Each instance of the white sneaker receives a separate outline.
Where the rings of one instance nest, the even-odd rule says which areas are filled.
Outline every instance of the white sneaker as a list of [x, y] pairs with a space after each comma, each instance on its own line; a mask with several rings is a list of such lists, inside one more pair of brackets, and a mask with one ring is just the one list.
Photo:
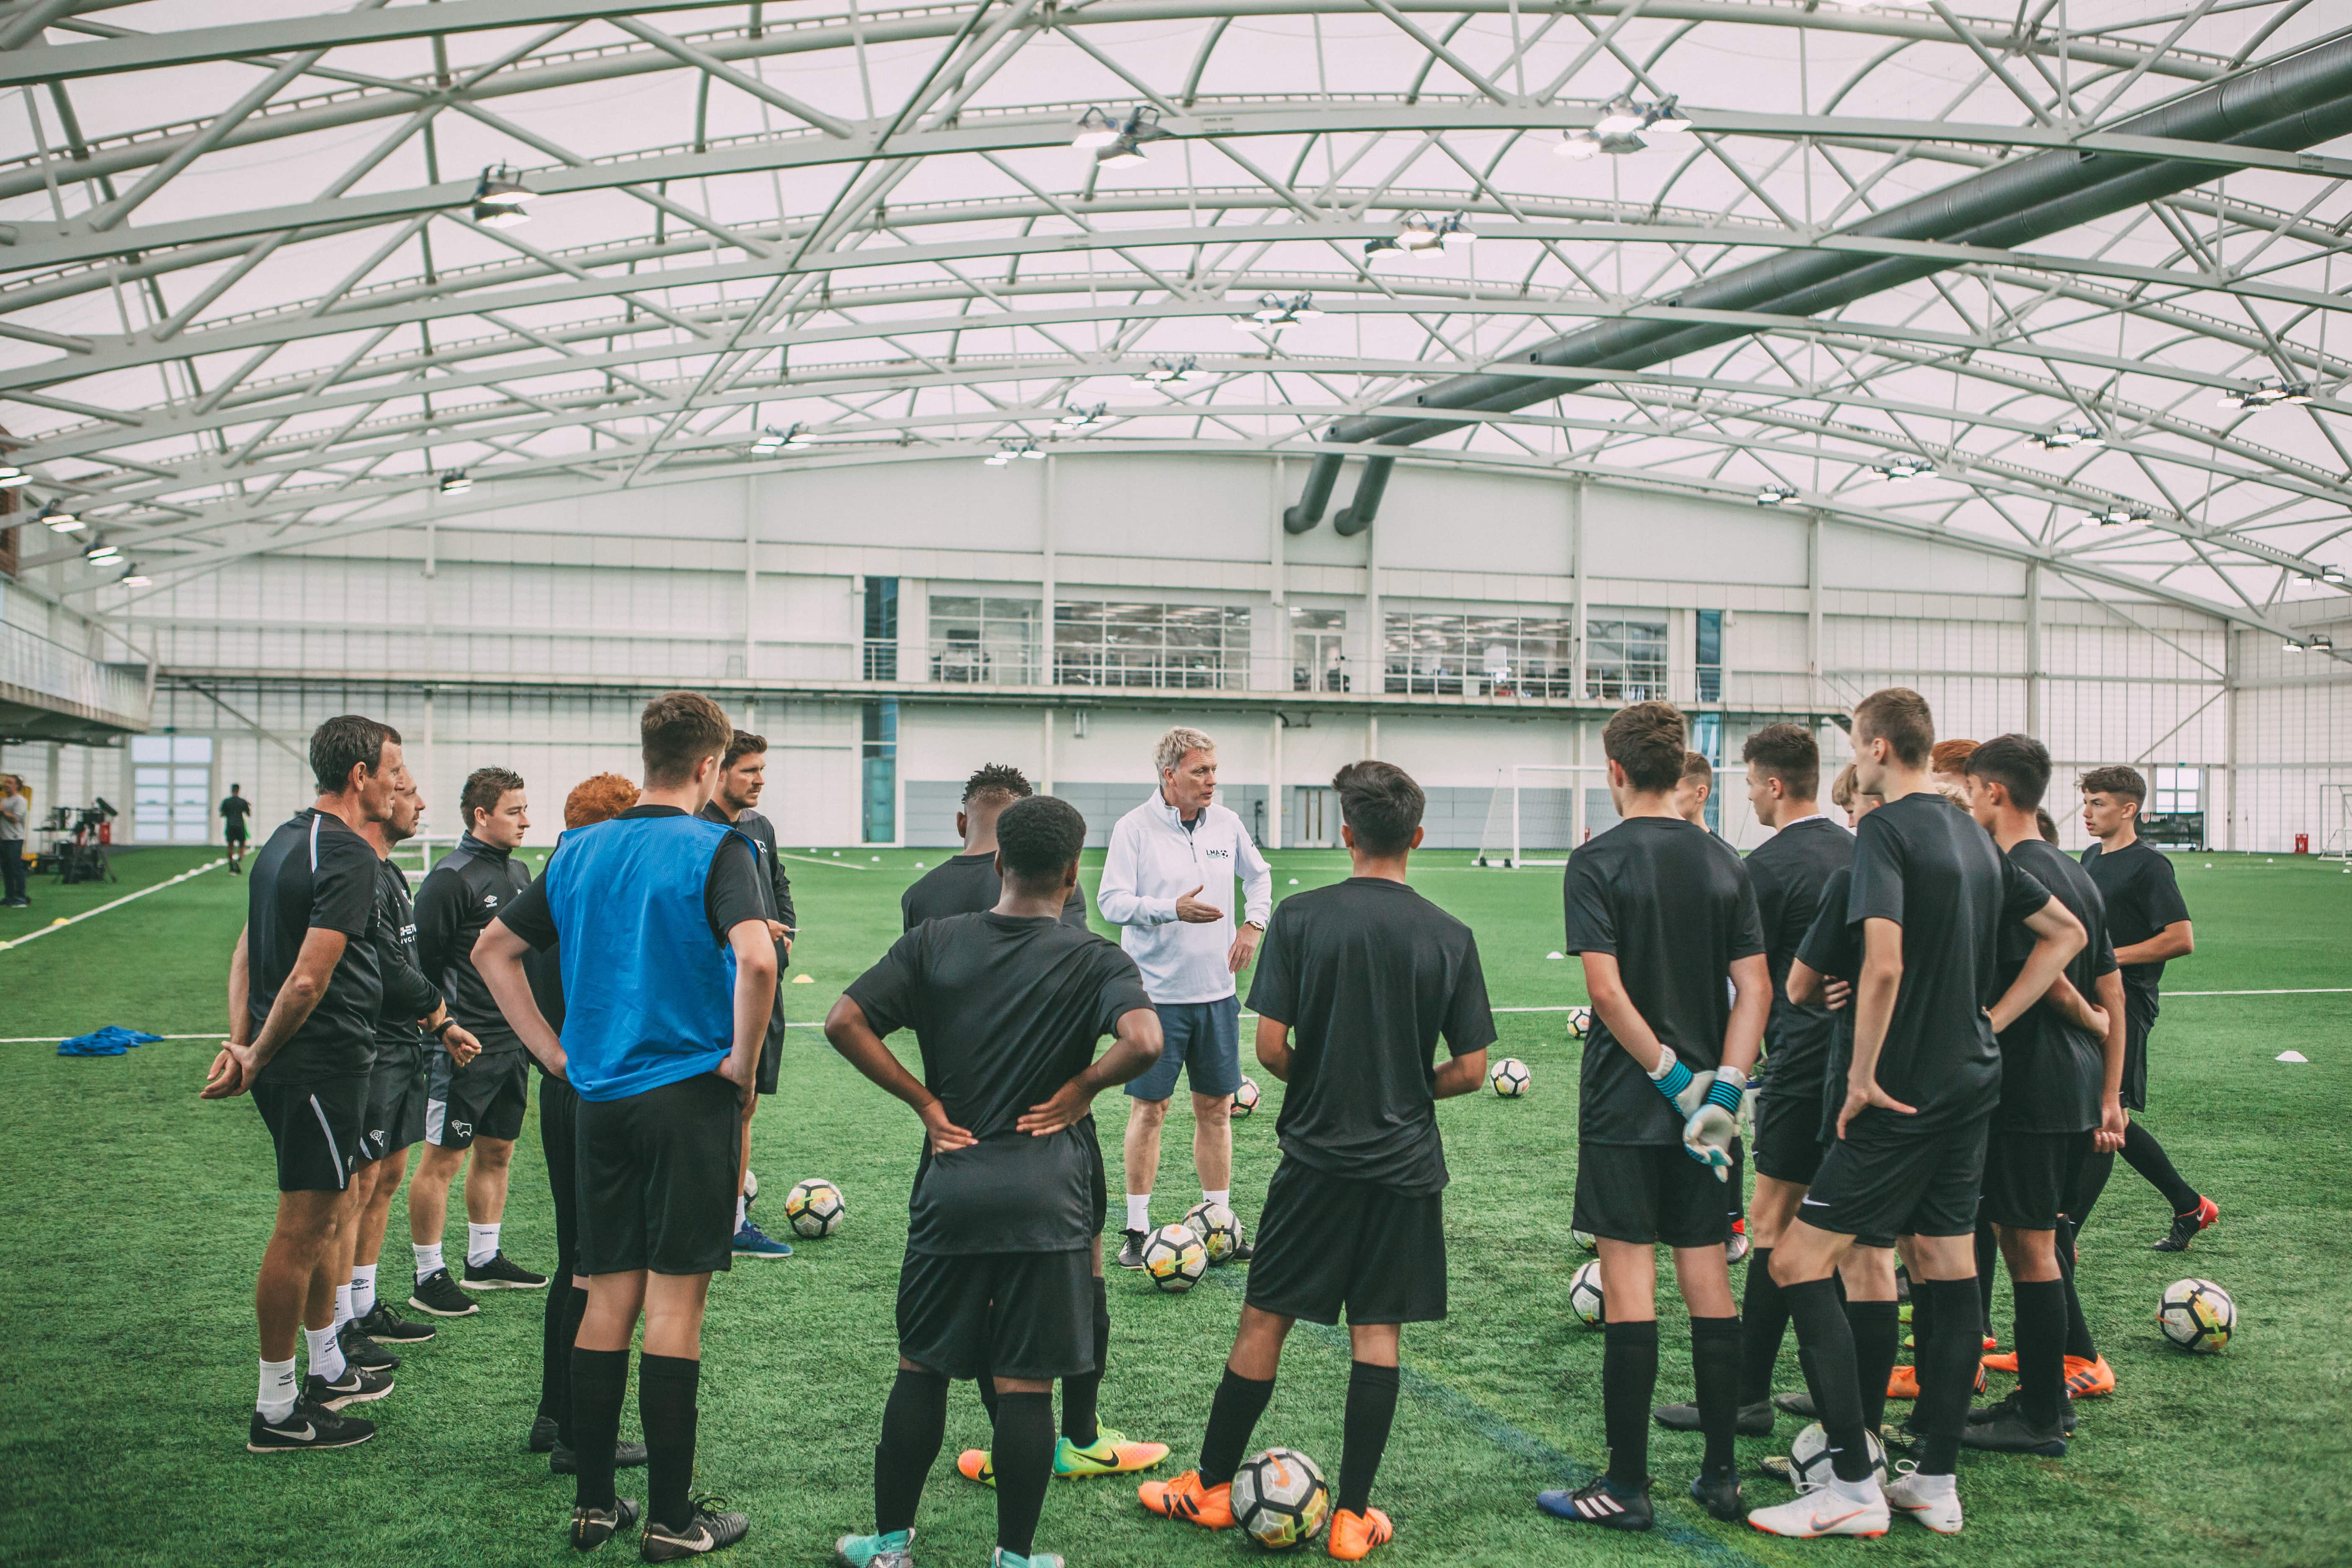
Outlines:
[[1801, 1489], [1799, 1496], [1790, 1502], [1750, 1510], [1747, 1521], [1759, 1531], [1785, 1537], [1804, 1538], [1836, 1536], [1873, 1538], [1885, 1535], [1890, 1522], [1888, 1500], [1875, 1482], [1864, 1482], [1868, 1495], [1857, 1498], [1831, 1486]]
[[1906, 1461], [1890, 1479], [1884, 1489], [1885, 1501], [1890, 1510], [1902, 1510], [1928, 1529], [1946, 1535], [1960, 1533], [1963, 1524], [1962, 1511], [1953, 1477], [1932, 1479], [1919, 1475]]

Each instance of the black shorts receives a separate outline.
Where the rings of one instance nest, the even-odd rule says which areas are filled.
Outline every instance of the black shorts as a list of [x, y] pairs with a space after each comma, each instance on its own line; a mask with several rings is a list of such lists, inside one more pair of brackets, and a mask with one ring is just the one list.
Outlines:
[[361, 1160], [376, 1162], [422, 1141], [425, 1133], [429, 1074], [420, 1053], [411, 1047], [394, 1059], [380, 1059], [370, 1076]]
[[2092, 1152], [2095, 1133], [2089, 1130], [2074, 1132], [1995, 1131], [1990, 1136], [1983, 1181], [1983, 1217], [1995, 1225], [2023, 1230], [2055, 1230], [2080, 1167]]
[[370, 1080], [366, 1074], [293, 1085], [257, 1082], [249, 1092], [274, 1142], [279, 1192], [344, 1191], [361, 1157]]
[[443, 1048], [430, 1052], [425, 1127], [426, 1141], [438, 1147], [462, 1150], [470, 1147], [476, 1137], [514, 1141], [521, 1132], [527, 1109], [531, 1059], [526, 1052], [509, 1051], [478, 1056], [467, 1067], [457, 1068]]
[[1331, 1174], [1285, 1156], [1270, 1182], [1249, 1270], [1245, 1303], [1266, 1312], [1330, 1325], [1339, 1322], [1343, 1307], [1349, 1325], [1442, 1321], [1447, 1313], [1447, 1272], [1441, 1193], [1410, 1194], [1363, 1180]]
[[2147, 1042], [2155, 1018], [2136, 1016], [2136, 1008], [2126, 1005], [2125, 1061], [2120, 1089], [2120, 1103], [2126, 1110], [2144, 1111], [2147, 1104]]
[[225, 830], [224, 840], [226, 845], [244, 846], [249, 842], [247, 831], [241, 829]]
[[1682, 1145], [1622, 1145], [1580, 1142], [1572, 1222], [1575, 1228], [1601, 1237], [1644, 1245], [1662, 1243], [1677, 1248], [1723, 1244], [1729, 1237], [1731, 1216], [1727, 1211], [1727, 1181], [1719, 1181], [1713, 1171], [1692, 1158]]
[[1766, 1093], [1758, 1105], [1756, 1134], [1749, 1160], [1758, 1174], [1798, 1185], [1810, 1185], [1824, 1152], [1820, 1137], [1821, 1102], [1818, 1093]]
[[1982, 1185], [1991, 1111], [1928, 1130], [1889, 1124], [1896, 1113], [1875, 1110], [1855, 1119], [1847, 1136], [1828, 1149], [1797, 1217], [1816, 1229], [1856, 1237], [1950, 1237], [1974, 1234]]
[[1094, 1372], [1094, 1275], [1089, 1247], [1057, 1252], [960, 1255], [906, 1253], [899, 1279], [897, 1316], [900, 1357], [948, 1377], [968, 1379], [988, 1373], [1006, 1379], [1049, 1380]]
[[729, 1269], [732, 1252], [741, 1132], [740, 1095], [733, 1083], [707, 1072], [618, 1100], [580, 1102], [575, 1134], [580, 1275], [643, 1271], [685, 1277]]
[[[783, 1037], [780, 1030], [764, 1042], [755, 1066], [755, 1088], [757, 1094], [774, 1095], [779, 1086]], [[782, 1005], [780, 998], [777, 1005], [780, 1009]]]
[[557, 1272], [567, 1277], [575, 1273], [579, 1249], [577, 1158], [580, 1097], [566, 1080], [549, 1077], [540, 1086], [542, 1149], [548, 1171], [554, 1214], [558, 1258]]

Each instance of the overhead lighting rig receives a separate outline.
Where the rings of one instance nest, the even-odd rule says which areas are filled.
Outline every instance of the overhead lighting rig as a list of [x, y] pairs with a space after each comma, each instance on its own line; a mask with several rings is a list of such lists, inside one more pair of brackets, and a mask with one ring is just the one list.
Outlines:
[[53, 532], [62, 534], [80, 531], [86, 525], [71, 511], [52, 500], [44, 505], [32, 521], [47, 525]]
[[1148, 368], [1130, 378], [1139, 386], [1158, 386], [1183, 382], [1195, 368], [1197, 362], [1194, 356], [1188, 355], [1179, 360], [1171, 360], [1159, 357], [1152, 359]]
[[1678, 95], [1670, 94], [1655, 102], [1643, 103], [1622, 94], [1604, 105], [1593, 128], [1567, 132], [1556, 150], [1561, 156], [1582, 161], [1604, 153], [1621, 156], [1645, 149], [1654, 138], [1675, 138], [1690, 132], [1694, 123], [1679, 109]]
[[1935, 466], [1931, 460], [1918, 454], [1904, 453], [1896, 455], [1885, 463], [1873, 466], [1873, 471], [1893, 482], [1903, 482], [1934, 473]]
[[1418, 257], [1475, 244], [1477, 237], [1469, 227], [1465, 215], [1458, 212], [1435, 220], [1417, 211], [1405, 214], [1400, 220], [1398, 232], [1392, 237], [1380, 237], [1366, 242], [1363, 249], [1369, 264], [1390, 256]]
[[1274, 334], [1301, 321], [1320, 318], [1325, 313], [1314, 305], [1310, 292], [1287, 298], [1271, 293], [1259, 295], [1257, 306], [1247, 315], [1234, 318], [1233, 323], [1237, 330], [1253, 333]]
[[1067, 407], [1056, 421], [1061, 427], [1074, 429], [1088, 427], [1101, 421], [1107, 413], [1107, 404], [1097, 403], [1089, 407], [1073, 405]]
[[526, 188], [518, 172], [509, 164], [485, 166], [472, 198], [471, 217], [479, 226], [499, 228], [516, 226], [530, 221], [526, 205], [536, 195]]
[[117, 581], [119, 585], [128, 588], [137, 588], [152, 585], [152, 579], [134, 563], [128, 564], [124, 575]]
[[1007, 442], [1001, 444], [999, 449], [983, 459], [985, 466], [1004, 467], [1017, 459], [1029, 459], [1043, 460], [1047, 455], [1032, 442], [1024, 440], [1018, 442]]
[[1799, 500], [1799, 491], [1792, 487], [1775, 482], [1759, 486], [1754, 499], [1755, 504], [1760, 507], [1776, 507], [1788, 504]]
[[462, 494], [473, 489], [473, 483], [467, 471], [463, 469], [453, 469], [443, 472], [437, 479], [438, 492], [445, 495]]
[[1097, 169], [1142, 163], [1147, 160], [1141, 147], [1150, 142], [1171, 138], [1173, 134], [1160, 126], [1158, 109], [1139, 104], [1120, 119], [1097, 107], [1089, 107], [1081, 117], [1071, 145], [1094, 151]]
[[29, 482], [31, 476], [20, 467], [9, 464], [0, 464], [0, 489], [18, 488]]
[[2255, 410], [2279, 404], [2307, 404], [2313, 401], [2313, 394], [2308, 382], [2288, 382], [2279, 377], [2264, 377], [2248, 386], [2229, 389], [2219, 400], [2222, 405], [2246, 410]]
[[796, 423], [782, 430], [772, 426], [764, 426], [752, 442], [751, 448], [754, 453], [770, 454], [787, 448], [805, 447], [811, 444], [801, 425]]
[[94, 542], [83, 551], [83, 559], [90, 564], [100, 564], [121, 558], [120, 547], [100, 542]]
[[2149, 521], [2149, 513], [2119, 501], [2109, 504], [2105, 507], [2090, 514], [2093, 521], [2104, 527], [2113, 527], [2141, 523]]
[[2030, 438], [2038, 446], [2046, 450], [2063, 450], [2083, 446], [2100, 446], [2104, 444], [2104, 436], [2097, 429], [2087, 425], [2061, 425], [2052, 429], [2034, 433]]

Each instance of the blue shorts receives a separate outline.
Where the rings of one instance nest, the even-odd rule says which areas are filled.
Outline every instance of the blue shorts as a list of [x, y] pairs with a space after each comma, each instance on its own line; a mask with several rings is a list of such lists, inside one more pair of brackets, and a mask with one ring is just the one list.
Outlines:
[[1240, 1003], [1238, 994], [1210, 1002], [1184, 1004], [1154, 1004], [1163, 1034], [1163, 1051], [1154, 1067], [1125, 1086], [1127, 1095], [1141, 1100], [1162, 1101], [1173, 1097], [1180, 1068], [1185, 1069], [1192, 1093], [1212, 1096], [1232, 1095], [1238, 1088], [1242, 1078], [1238, 1056]]

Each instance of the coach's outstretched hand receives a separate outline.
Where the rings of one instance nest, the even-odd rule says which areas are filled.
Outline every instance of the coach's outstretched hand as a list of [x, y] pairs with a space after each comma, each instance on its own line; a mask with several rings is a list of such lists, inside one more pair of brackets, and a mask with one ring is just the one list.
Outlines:
[[1213, 923], [1223, 918], [1223, 910], [1219, 907], [1200, 900], [1195, 896], [1204, 890], [1204, 883], [1178, 898], [1174, 906], [1178, 921], [1189, 923]]

